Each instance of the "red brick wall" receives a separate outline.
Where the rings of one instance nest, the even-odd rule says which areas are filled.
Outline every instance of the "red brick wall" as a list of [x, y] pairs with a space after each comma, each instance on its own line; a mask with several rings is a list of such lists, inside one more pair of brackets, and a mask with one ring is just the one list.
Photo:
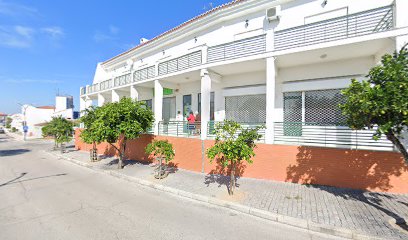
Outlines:
[[[241, 175], [245, 177], [291, 182], [305, 184], [315, 184], [366, 190], [371, 191], [401, 193], [408, 193], [408, 167], [399, 153], [328, 148], [281, 145], [257, 144], [256, 155], [253, 160], [253, 164], [243, 164]], [[179, 168], [198, 172], [202, 171], [202, 141], [197, 139], [144, 135], [140, 139], [129, 141], [126, 153], [127, 158], [136, 160], [149, 161], [149, 157], [143, 152], [146, 145], [154, 139], [166, 139], [172, 143], [176, 152], [175, 158], [172, 162]], [[221, 171], [215, 162], [211, 164], [206, 157], [204, 163], [204, 172], [209, 173], [217, 173]], [[98, 146], [98, 153], [111, 155], [115, 154], [114, 149], [104, 142]], [[75, 145], [77, 149], [88, 151], [92, 147], [80, 141], [78, 130], [76, 134]], [[215, 142], [207, 139], [204, 143], [205, 150]]]

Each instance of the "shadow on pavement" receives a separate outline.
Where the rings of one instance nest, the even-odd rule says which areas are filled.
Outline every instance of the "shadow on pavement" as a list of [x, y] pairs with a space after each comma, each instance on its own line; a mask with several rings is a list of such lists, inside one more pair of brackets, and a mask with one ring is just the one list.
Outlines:
[[17, 155], [25, 153], [32, 151], [28, 149], [12, 149], [10, 150], [0, 150], [0, 157], [11, 156]]
[[54, 177], [63, 176], [67, 175], [66, 173], [51, 175], [39, 177], [32, 178], [26, 179], [19, 181], [17, 181], [29, 173], [24, 172], [20, 174], [21, 175], [9, 181], [2, 184], [0, 184], [0, 187], [13, 184], [18, 183], [29, 181], [45, 178]]

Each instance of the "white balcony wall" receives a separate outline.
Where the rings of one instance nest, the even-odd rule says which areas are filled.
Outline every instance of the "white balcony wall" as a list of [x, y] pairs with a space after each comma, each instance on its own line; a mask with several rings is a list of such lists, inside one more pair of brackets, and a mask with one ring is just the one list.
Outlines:
[[[326, 6], [322, 7], [322, 1], [293, 1], [288, 3], [281, 6], [281, 18], [278, 25], [275, 30], [276, 31], [282, 30], [294, 27], [313, 22], [324, 20], [330, 18], [342, 16], [346, 13], [351, 14], [384, 6], [390, 5], [395, 1], [391, 0], [383, 0], [379, 1], [367, 0], [329, 0]], [[348, 12], [346, 8], [346, 10], [339, 10], [348, 7]], [[320, 14], [322, 16], [315, 16]]]

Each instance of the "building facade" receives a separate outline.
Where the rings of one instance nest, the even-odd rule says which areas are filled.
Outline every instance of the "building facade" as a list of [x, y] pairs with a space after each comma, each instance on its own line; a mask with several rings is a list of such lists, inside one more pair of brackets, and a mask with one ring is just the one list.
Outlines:
[[[268, 144], [289, 144], [393, 151], [392, 144], [384, 138], [379, 141], [371, 140], [372, 131], [354, 131], [347, 128], [338, 106], [343, 101], [340, 91], [348, 86], [352, 78], [363, 79], [371, 67], [379, 63], [382, 55], [401, 48], [408, 39], [408, 18], [404, 11], [408, 6], [405, 0], [387, 0], [381, 1], [359, 0], [300, 1], [296, 0], [238, 0], [213, 9], [166, 32], [148, 41], [143, 39], [140, 45], [97, 65], [93, 83], [80, 89], [80, 109], [115, 101], [126, 96], [144, 102], [153, 109], [155, 116], [154, 134], [209, 139], [213, 137], [213, 124], [228, 118], [249, 126], [263, 124], [267, 127], [262, 133], [264, 142]], [[201, 121], [194, 134], [187, 130], [185, 118], [190, 111], [199, 112]], [[178, 112], [184, 115], [184, 121], [176, 121]]]

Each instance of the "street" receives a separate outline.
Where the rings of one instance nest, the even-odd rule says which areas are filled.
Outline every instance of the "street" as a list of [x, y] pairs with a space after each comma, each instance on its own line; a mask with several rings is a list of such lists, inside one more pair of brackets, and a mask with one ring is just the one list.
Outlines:
[[52, 142], [36, 141], [23, 142], [14, 140], [1, 133], [0, 142], [0, 240], [17, 239], [175, 239], [341, 239], [335, 237], [280, 224], [206, 204], [196, 202], [151, 189], [144, 188], [131, 183], [56, 159], [43, 151], [52, 148]]

